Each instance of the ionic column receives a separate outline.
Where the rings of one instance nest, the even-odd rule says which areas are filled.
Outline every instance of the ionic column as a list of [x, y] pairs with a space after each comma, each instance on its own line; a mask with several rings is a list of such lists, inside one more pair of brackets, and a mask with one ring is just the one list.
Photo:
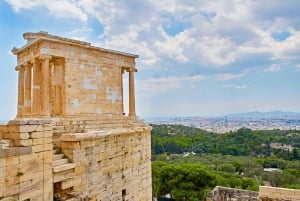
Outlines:
[[129, 71], [129, 116], [136, 116], [135, 107], [135, 97], [134, 80], [134, 72], [138, 71], [134, 68], [131, 68], [127, 71]]
[[121, 68], [121, 90], [122, 104], [122, 113], [124, 116], [124, 100], [123, 85], [123, 75], [125, 71], [125, 69]]
[[18, 66], [14, 69], [17, 71], [18, 71], [18, 101], [17, 112], [17, 116], [15, 117], [20, 118], [24, 117], [23, 116], [24, 106], [24, 67], [22, 66]]
[[33, 67], [33, 78], [32, 95], [32, 113], [36, 118], [39, 115], [40, 111], [40, 69], [39, 62], [35, 59], [34, 58], [31, 62]]
[[44, 55], [40, 56], [40, 58], [42, 60], [41, 75], [41, 111], [40, 115], [44, 117], [48, 117], [50, 116], [49, 111], [49, 62], [52, 57], [48, 55]]
[[32, 86], [31, 82], [32, 78], [32, 68], [31, 64], [27, 64], [25, 67], [25, 93], [24, 110], [24, 115], [28, 115], [27, 116], [31, 115], [31, 90]]

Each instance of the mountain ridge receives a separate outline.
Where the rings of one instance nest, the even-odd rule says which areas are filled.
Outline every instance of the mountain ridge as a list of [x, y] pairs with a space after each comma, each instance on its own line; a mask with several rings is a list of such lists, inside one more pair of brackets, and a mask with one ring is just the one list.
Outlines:
[[255, 117], [260, 118], [283, 117], [299, 117], [300, 119], [300, 113], [296, 112], [283, 111], [279, 110], [274, 110], [276, 111], [265, 111], [267, 112], [255, 111], [242, 113], [238, 113], [228, 114], [225, 116], [230, 117], [250, 117], [254, 118]]

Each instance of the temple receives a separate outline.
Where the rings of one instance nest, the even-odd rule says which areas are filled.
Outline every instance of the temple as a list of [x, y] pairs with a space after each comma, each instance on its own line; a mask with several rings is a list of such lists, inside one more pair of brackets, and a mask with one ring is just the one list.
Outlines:
[[[137, 118], [135, 107], [135, 96], [134, 75], [137, 71], [135, 64], [136, 55], [93, 46], [89, 43], [48, 34], [47, 32], [24, 33], [23, 38], [28, 41], [22, 48], [13, 48], [12, 52], [17, 56], [18, 88], [18, 101], [16, 118], [12, 120], [6, 125], [0, 125], [0, 200], [66, 200], [134, 200], [152, 200], [151, 165], [151, 127]], [[124, 102], [123, 83], [128, 83], [129, 95], [128, 106], [124, 106]], [[128, 82], [123, 82], [123, 75], [128, 72]], [[124, 111], [124, 107], [130, 108], [127, 115]]]

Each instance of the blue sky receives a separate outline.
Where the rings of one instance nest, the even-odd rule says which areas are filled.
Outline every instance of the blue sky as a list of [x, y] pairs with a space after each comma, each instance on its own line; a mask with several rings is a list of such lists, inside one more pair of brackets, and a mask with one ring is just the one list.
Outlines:
[[205, 0], [201, 1], [189, 0], [166, 0], [162, 1], [150, 0], [126, 0], [120, 1], [104, 0], [0, 0], [0, 92], [2, 96], [0, 100], [0, 119], [11, 119], [15, 117], [17, 101], [17, 74], [14, 70], [16, 59], [11, 53], [13, 46], [20, 47], [26, 43], [21, 35], [25, 32], [47, 31], [51, 34], [87, 41], [97, 46], [123, 51], [140, 55], [137, 61], [138, 72], [136, 76], [136, 98], [137, 112], [139, 116], [181, 116], [186, 115], [209, 116], [258, 110], [262, 111], [279, 110], [300, 112], [300, 0], [272, 0], [268, 1], [242, 0]]

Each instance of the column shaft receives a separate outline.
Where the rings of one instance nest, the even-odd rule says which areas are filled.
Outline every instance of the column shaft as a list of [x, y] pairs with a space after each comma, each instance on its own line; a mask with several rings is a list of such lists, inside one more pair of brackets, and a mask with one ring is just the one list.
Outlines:
[[50, 116], [49, 111], [49, 61], [51, 57], [49, 56], [43, 56], [41, 57], [42, 61], [42, 65], [41, 74], [42, 79], [41, 86], [41, 116], [45, 117], [49, 117]]
[[33, 81], [32, 94], [33, 92], [32, 99], [32, 113], [36, 118], [39, 115], [40, 111], [40, 67], [39, 63], [35, 60], [32, 61], [33, 69]]
[[124, 96], [123, 89], [124, 91], [123, 86], [123, 75], [124, 71], [125, 70], [121, 69], [121, 76], [120, 74], [121, 78], [121, 90], [122, 104], [122, 115], [124, 115]]
[[24, 71], [23, 67], [19, 66], [15, 68], [18, 72], [18, 99], [17, 114], [17, 118], [21, 118], [23, 117], [24, 103]]
[[32, 82], [31, 84], [32, 76], [32, 66], [28, 64], [25, 67], [25, 96], [24, 109], [24, 113], [26, 116], [31, 115], [31, 94]]
[[134, 69], [130, 69], [129, 72], [129, 116], [134, 116], [136, 115], [135, 110], [135, 97], [134, 80], [134, 74], [135, 70]]

